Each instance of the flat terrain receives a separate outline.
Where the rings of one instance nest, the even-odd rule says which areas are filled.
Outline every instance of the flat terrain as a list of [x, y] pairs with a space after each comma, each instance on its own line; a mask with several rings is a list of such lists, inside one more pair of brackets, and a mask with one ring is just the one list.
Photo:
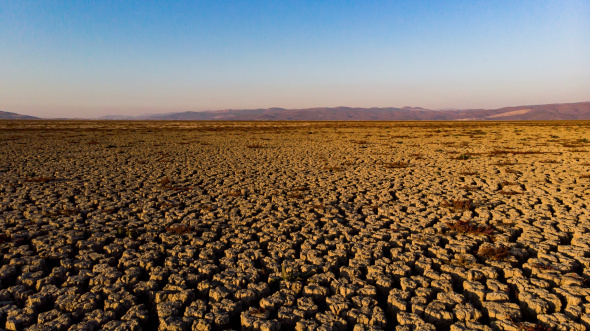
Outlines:
[[11, 330], [196, 330], [219, 329], [270, 330], [491, 330], [590, 330], [590, 122], [529, 122], [525, 123], [425, 122], [308, 123], [304, 122], [148, 122], [0, 121], [0, 328]]

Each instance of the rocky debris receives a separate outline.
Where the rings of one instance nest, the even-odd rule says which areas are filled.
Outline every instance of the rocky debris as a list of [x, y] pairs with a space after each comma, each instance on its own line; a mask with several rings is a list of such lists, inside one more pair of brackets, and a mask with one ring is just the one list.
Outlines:
[[[435, 124], [253, 123], [150, 123], [54, 122], [0, 123], [0, 147], [0, 300], [0, 329], [11, 330], [385, 330], [585, 330], [590, 329], [590, 214], [585, 206], [590, 190], [584, 153], [590, 145], [576, 138], [588, 131], [584, 123], [516, 124], [439, 123]], [[564, 143], [580, 145], [576, 150], [563, 148]]]

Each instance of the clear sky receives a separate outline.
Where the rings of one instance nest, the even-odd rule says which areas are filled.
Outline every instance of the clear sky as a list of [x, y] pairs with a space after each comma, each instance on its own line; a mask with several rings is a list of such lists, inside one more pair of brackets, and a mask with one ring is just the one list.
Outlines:
[[590, 0], [515, 0], [389, 1], [382, 0], [336, 1], [304, 0], [248, 1], [117, 1], [49, 1], [1, 0], [0, 5], [0, 110], [45, 117], [96, 117], [109, 114], [134, 115], [177, 111], [275, 107], [294, 108], [339, 106], [386, 107], [418, 106], [428, 108], [495, 108], [514, 105], [590, 101]]

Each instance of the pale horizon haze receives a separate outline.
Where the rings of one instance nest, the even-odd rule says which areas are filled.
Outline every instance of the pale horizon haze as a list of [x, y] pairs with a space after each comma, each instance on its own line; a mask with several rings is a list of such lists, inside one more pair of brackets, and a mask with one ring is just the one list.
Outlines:
[[497, 108], [509, 106], [590, 101], [590, 0], [546, 1], [232, 1], [7, 1], [0, 2], [0, 110], [41, 117], [79, 117], [94, 118], [107, 115], [135, 116], [145, 114], [224, 109], [336, 107], [395, 107], [412, 106], [432, 109], [451, 108]]

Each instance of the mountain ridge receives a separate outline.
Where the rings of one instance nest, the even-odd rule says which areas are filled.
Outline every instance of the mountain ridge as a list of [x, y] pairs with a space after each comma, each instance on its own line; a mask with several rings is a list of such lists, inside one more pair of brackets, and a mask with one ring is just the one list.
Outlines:
[[[200, 121], [528, 121], [565, 120], [590, 120], [590, 102], [578, 102], [576, 103], [559, 103], [539, 105], [512, 106], [495, 109], [451, 109], [433, 110], [420, 107], [405, 106], [400, 108], [396, 107], [372, 107], [368, 108], [340, 106], [336, 107], [320, 107], [296, 109], [289, 109], [276, 107], [268, 108], [244, 109], [226, 109], [207, 111], [190, 111], [149, 114], [137, 116], [111, 115], [95, 118], [99, 120], [159, 120]], [[19, 120], [42, 119], [37, 117], [10, 112], [0, 111], [0, 119], [15, 119]]]
[[[243, 109], [227, 109], [208, 111], [188, 111], [172, 113], [146, 115], [124, 118], [131, 120], [185, 120], [208, 121], [439, 121], [486, 121], [491, 120], [495, 121], [548, 120], [590, 120], [590, 102], [580, 102], [576, 103], [568, 103], [537, 105], [514, 106], [495, 109], [459, 109], [436, 110], [406, 106], [401, 108], [393, 107], [376, 107], [366, 108], [341, 106], [337, 107], [320, 107], [297, 109], [288, 109], [275, 107], [271, 108]], [[121, 119], [121, 116], [105, 116], [100, 119]]]
[[40, 119], [37, 117], [26, 115], [24, 115], [16, 113], [3, 111], [0, 110], [0, 120], [3, 119]]

